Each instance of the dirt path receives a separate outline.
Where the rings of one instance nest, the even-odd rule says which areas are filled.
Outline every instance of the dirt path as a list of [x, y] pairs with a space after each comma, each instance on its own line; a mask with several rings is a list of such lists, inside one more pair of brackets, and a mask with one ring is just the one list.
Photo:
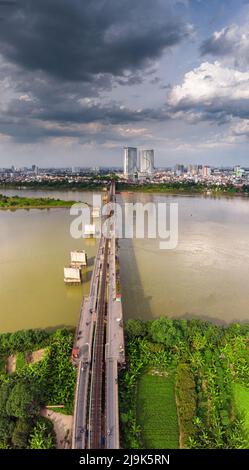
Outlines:
[[44, 356], [45, 352], [45, 349], [39, 349], [41, 350], [37, 350], [31, 353], [26, 357], [27, 363], [31, 364], [32, 363], [36, 363], [42, 360]]
[[12, 355], [8, 357], [6, 361], [6, 372], [9, 374], [14, 373], [16, 370], [16, 356], [14, 355]]
[[57, 445], [56, 446], [57, 449], [67, 449], [71, 447], [72, 431], [72, 425], [73, 417], [70, 415], [66, 415], [56, 412], [55, 412], [50, 409], [45, 408], [41, 410], [41, 415], [51, 420], [53, 423], [56, 436]]

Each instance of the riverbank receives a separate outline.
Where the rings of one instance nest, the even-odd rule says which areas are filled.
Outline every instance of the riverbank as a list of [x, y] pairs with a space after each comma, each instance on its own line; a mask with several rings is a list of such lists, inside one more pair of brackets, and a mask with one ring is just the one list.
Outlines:
[[14, 190], [37, 190], [52, 191], [50, 192], [57, 191], [75, 191], [75, 192], [79, 191], [86, 192], [101, 191], [106, 189], [106, 184], [102, 183], [86, 184], [79, 183], [79, 184], [75, 183], [73, 184], [64, 182], [60, 184], [56, 183], [47, 184], [41, 183], [26, 183], [24, 184], [13, 184], [15, 183], [0, 184], [0, 193], [2, 189], [3, 190], [13, 189]]
[[[174, 195], [204, 196], [221, 197], [249, 197], [249, 187], [245, 185], [245, 186], [239, 188], [234, 186], [222, 187], [213, 186], [200, 183], [179, 183], [175, 182], [169, 183], [148, 183], [140, 184], [121, 182], [116, 181], [116, 191], [122, 193], [148, 193]], [[0, 184], [0, 191], [8, 189], [25, 190], [29, 190], [60, 191], [99, 192], [106, 190], [106, 182], [100, 182], [98, 183], [69, 183], [65, 182], [59, 183], [53, 183], [47, 184], [41, 183], [9, 184]]]
[[6, 210], [29, 209], [39, 209], [62, 208], [68, 208], [77, 202], [75, 201], [67, 201], [59, 199], [47, 198], [31, 198], [16, 196], [7, 196], [0, 194], [0, 210]]
[[116, 183], [116, 191], [121, 193], [125, 192], [132, 193], [144, 193], [163, 194], [179, 196], [182, 195], [186, 196], [187, 195], [192, 196], [194, 195], [199, 196], [204, 195], [202, 196], [224, 197], [222, 196], [229, 197], [240, 196], [244, 197], [249, 197], [249, 188], [240, 189], [233, 187], [226, 188], [222, 188], [215, 186], [209, 186], [198, 184], [182, 184], [178, 183], [166, 184], [152, 184], [136, 185], [122, 184]]

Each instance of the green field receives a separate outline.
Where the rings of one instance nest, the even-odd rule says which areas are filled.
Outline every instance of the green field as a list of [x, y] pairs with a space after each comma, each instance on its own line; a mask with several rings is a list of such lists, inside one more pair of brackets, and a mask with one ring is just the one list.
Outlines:
[[150, 449], [156, 448], [160, 449], [167, 448], [179, 448], [179, 443], [177, 413], [175, 399], [175, 381], [172, 373], [167, 376], [152, 375], [151, 371], [148, 371], [140, 377], [138, 386], [137, 405], [137, 423], [141, 428], [141, 434], [143, 447]]
[[244, 416], [245, 420], [245, 429], [247, 437], [247, 444], [249, 448], [249, 388], [248, 388], [241, 384], [235, 382], [234, 389], [235, 403], [238, 410]]

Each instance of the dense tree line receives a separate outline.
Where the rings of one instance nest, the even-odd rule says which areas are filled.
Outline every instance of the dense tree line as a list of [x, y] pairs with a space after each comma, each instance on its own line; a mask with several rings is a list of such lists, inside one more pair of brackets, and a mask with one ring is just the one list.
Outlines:
[[174, 320], [164, 317], [156, 320], [145, 322], [138, 320], [129, 320], [126, 324], [125, 330], [126, 336], [127, 369], [121, 375], [120, 399], [121, 407], [121, 422], [124, 447], [138, 447], [142, 445], [136, 421], [136, 396], [137, 384], [141, 373], [147, 367], [156, 366], [167, 369], [174, 369], [176, 376], [176, 400], [178, 407], [178, 415], [180, 428], [183, 434], [182, 446], [197, 448], [239, 448], [245, 446], [245, 432], [243, 418], [235, 408], [233, 394], [233, 383], [237, 381], [249, 388], [249, 324], [232, 324], [228, 328], [199, 320]]
[[19, 352], [23, 352], [32, 351], [39, 348], [46, 347], [49, 343], [50, 338], [53, 333], [46, 330], [38, 329], [33, 330], [21, 330], [16, 332], [10, 333], [0, 334], [0, 356], [10, 355]]
[[225, 186], [217, 186], [211, 183], [206, 183], [190, 181], [171, 181], [173, 182], [161, 183], [156, 183], [146, 182], [142, 184], [135, 183], [119, 182], [116, 183], [116, 191], [137, 191], [148, 192], [177, 193], [185, 193], [198, 194], [205, 193], [209, 191], [215, 196], [225, 194], [230, 195], [239, 194], [243, 194], [247, 196], [249, 193], [249, 185], [243, 185], [240, 187], [236, 187], [232, 184], [228, 184]]
[[84, 176], [88, 177], [88, 181], [80, 182], [76, 181], [70, 182], [62, 179], [61, 181], [41, 181], [1, 183], [0, 186], [5, 189], [12, 188], [20, 188], [39, 189], [64, 190], [71, 189], [86, 191], [100, 191], [104, 189], [108, 183], [114, 180], [116, 183], [116, 190], [121, 191], [163, 192], [182, 193], [204, 193], [208, 190], [212, 192], [215, 195], [220, 195], [225, 194], [229, 195], [238, 194], [243, 194], [247, 196], [249, 193], [249, 184], [244, 184], [239, 187], [235, 187], [231, 182], [225, 186], [217, 186], [211, 183], [206, 183], [190, 181], [175, 181], [163, 183], [153, 183], [149, 182], [137, 183], [129, 183], [125, 181], [119, 181], [117, 174], [101, 175], [94, 175], [90, 174]]
[[41, 347], [46, 347], [43, 359], [37, 363], [27, 364], [15, 373], [9, 374], [2, 372], [0, 376], [0, 448], [53, 448], [55, 443], [51, 422], [39, 416], [41, 408], [47, 405], [64, 405], [62, 412], [72, 414], [73, 406], [76, 372], [70, 360], [73, 341], [73, 333], [65, 329], [51, 333], [41, 330], [31, 330], [4, 335], [0, 335], [0, 351], [6, 355], [21, 351], [31, 351]]

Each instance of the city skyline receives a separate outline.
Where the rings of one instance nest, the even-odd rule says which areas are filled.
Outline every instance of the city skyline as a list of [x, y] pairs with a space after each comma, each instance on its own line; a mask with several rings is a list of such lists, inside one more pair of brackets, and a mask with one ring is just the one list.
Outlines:
[[231, 0], [206, 2], [199, 0], [140, 1], [135, 4], [129, 0], [118, 3], [108, 0], [104, 3], [92, 0], [85, 5], [77, 0], [43, 1], [20, 0], [15, 2], [0, 0], [0, 79], [1, 83], [0, 102], [0, 167], [37, 165], [41, 167], [100, 166], [122, 166], [122, 149], [124, 145], [155, 149], [158, 167], [173, 167], [177, 162], [218, 166], [248, 166], [249, 113], [249, 74], [248, 70], [249, 44], [249, 2]]

